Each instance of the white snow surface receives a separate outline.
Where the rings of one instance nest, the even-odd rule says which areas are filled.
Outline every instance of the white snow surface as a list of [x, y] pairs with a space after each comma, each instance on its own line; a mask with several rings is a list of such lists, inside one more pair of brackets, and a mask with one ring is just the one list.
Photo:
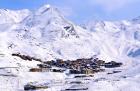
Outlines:
[[[84, 28], [73, 23], [65, 18], [58, 9], [53, 7], [49, 5], [44, 5], [44, 6], [33, 12], [26, 9], [24, 10], [16, 10], [0, 9], [0, 68], [7, 67], [13, 67], [15, 68], [1, 69], [0, 70], [0, 91], [23, 91], [23, 87], [26, 83], [31, 81], [58, 80], [63, 80], [67, 77], [65, 74], [43, 73], [29, 73], [28, 69], [32, 67], [36, 67], [39, 62], [33, 61], [26, 61], [16, 57], [11, 56], [12, 53], [19, 53], [32, 56], [40, 59], [44, 61], [52, 60], [58, 58], [66, 60], [70, 60], [80, 58], [89, 58], [95, 56], [101, 59], [106, 61], [110, 61], [114, 60], [123, 63], [123, 67], [116, 69], [123, 72], [111, 75], [107, 75], [106, 73], [102, 73], [96, 74], [94, 79], [90, 82], [88, 91], [139, 91], [140, 87], [140, 56], [140, 23], [132, 21], [125, 20], [119, 21], [95, 21], [85, 24]], [[60, 91], [64, 87], [59, 86], [55, 86], [44, 91]], [[1, 76], [3, 74], [11, 75], [10, 74], [16, 75], [16, 77], [6, 76]], [[96, 82], [95, 79], [101, 79]], [[123, 78], [125, 76], [128, 78]], [[103, 81], [101, 78], [104, 78]]]

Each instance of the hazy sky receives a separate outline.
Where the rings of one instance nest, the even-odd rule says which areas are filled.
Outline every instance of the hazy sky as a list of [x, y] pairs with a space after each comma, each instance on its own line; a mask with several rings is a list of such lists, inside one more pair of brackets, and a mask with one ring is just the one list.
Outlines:
[[27, 8], [33, 10], [34, 10], [45, 4], [49, 4], [53, 6], [58, 7], [65, 16], [75, 22], [77, 22], [79, 23], [91, 20], [99, 19], [102, 20], [113, 20], [130, 19], [139, 16], [140, 16], [140, 0], [0, 0], [0, 8], [16, 9], [20, 9]]

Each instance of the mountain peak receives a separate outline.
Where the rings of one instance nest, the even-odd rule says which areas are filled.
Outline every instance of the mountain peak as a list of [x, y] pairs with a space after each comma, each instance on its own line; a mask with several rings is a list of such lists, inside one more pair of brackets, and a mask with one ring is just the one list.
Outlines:
[[31, 35], [34, 34], [34, 30], [38, 30], [40, 33], [41, 37], [48, 37], [45, 39], [53, 39], [62, 37], [66, 37], [71, 36], [69, 35], [76, 36], [76, 38], [78, 34], [76, 32], [74, 25], [66, 19], [65, 18], [58, 9], [47, 4], [48, 5], [45, 5], [40, 8], [34, 13], [31, 14], [33, 15], [28, 16], [22, 23], [28, 28], [29, 28], [32, 33]]
[[31, 13], [33, 14], [29, 16], [22, 22], [25, 22], [27, 25], [32, 26], [32, 25], [35, 26], [33, 25], [37, 26], [35, 25], [44, 24], [42, 25], [47, 24], [53, 21], [54, 22], [58, 22], [63, 21], [63, 14], [62, 16], [61, 12], [58, 12], [60, 11], [56, 8], [51, 6], [52, 5], [47, 4], [41, 7], [33, 13]]
[[44, 4], [44, 7], [49, 8], [52, 6], [50, 4], [46, 4], [45, 6]]
[[50, 9], [52, 6], [50, 4], [46, 4], [44, 5], [38, 9], [41, 9], [39, 10]]
[[48, 11], [53, 10], [53, 7], [51, 5], [47, 4], [41, 7], [37, 10], [37, 14], [43, 14], [47, 12]]
[[132, 22], [136, 23], [140, 23], [140, 16], [137, 17], [133, 19], [132, 18]]

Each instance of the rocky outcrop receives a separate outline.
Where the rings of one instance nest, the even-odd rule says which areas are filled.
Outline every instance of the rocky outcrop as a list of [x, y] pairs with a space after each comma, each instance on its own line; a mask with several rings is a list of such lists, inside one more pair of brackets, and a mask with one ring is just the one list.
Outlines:
[[32, 61], [33, 60], [37, 61], [42, 62], [41, 59], [37, 59], [39, 58], [32, 57], [28, 55], [23, 55], [19, 53], [13, 53], [12, 56], [16, 56], [22, 58], [20, 59]]
[[24, 90], [36, 90], [43, 89], [47, 89], [49, 87], [47, 86], [39, 86], [28, 84], [24, 86]]

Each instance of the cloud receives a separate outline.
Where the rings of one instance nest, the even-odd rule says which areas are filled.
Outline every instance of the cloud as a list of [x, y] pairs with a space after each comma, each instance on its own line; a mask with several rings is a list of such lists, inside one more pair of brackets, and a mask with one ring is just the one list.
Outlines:
[[140, 0], [89, 0], [89, 4], [90, 3], [93, 5], [97, 5], [103, 8], [105, 11], [110, 12], [120, 9], [128, 5], [136, 2]]
[[62, 0], [61, 2], [57, 2], [61, 5], [60, 11], [61, 9], [65, 15], [68, 16], [72, 15], [73, 13], [77, 13], [77, 11], [81, 11], [78, 9], [81, 9], [82, 10], [84, 6], [85, 9], [85, 6], [88, 7], [94, 8], [93, 9], [97, 7], [106, 12], [107, 13], [112, 13], [118, 10], [121, 10], [122, 8], [126, 8], [125, 7], [130, 5], [131, 4], [138, 2], [140, 2], [139, 0], [83, 0], [81, 3], [81, 0]]
[[93, 19], [108, 20], [115, 20], [126, 19], [134, 17], [138, 15], [139, 15], [139, 8], [140, 0], [61, 0], [57, 2], [56, 0], [47, 0], [47, 3], [51, 3], [49, 4], [54, 5], [59, 8], [59, 9], [63, 14], [65, 16], [71, 20], [76, 22], [81, 23], [81, 21], [89, 20]]

